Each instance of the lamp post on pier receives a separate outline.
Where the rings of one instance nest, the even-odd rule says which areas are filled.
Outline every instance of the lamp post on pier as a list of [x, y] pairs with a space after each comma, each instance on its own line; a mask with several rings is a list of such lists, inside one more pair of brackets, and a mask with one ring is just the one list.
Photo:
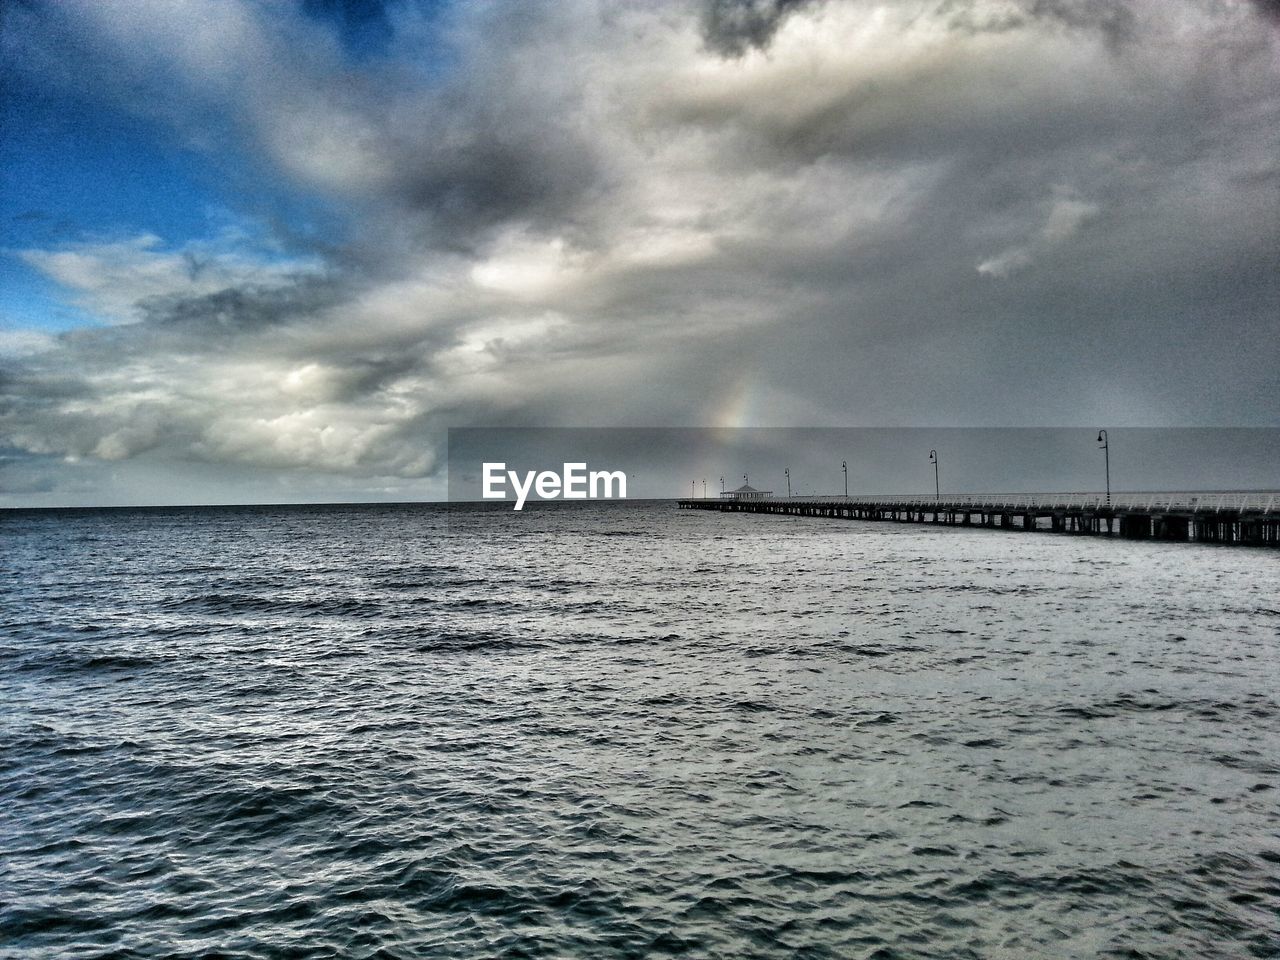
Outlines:
[[696, 498], [696, 481], [691, 479], [691, 499]]
[[721, 493], [723, 496], [724, 490], [724, 485], [725, 481], [722, 475], [719, 479], [721, 488]]
[[703, 492], [703, 499], [706, 499], [706, 484], [707, 482], [705, 478], [702, 480]]
[[847, 461], [842, 459], [842, 469], [844, 476], [844, 495], [847, 500], [848, 497], [848, 490], [847, 467]]
[[784, 469], [784, 473], [786, 477], [787, 487], [787, 496], [789, 500], [791, 497], [791, 487], [790, 478], [789, 467]]
[[935, 472], [935, 501], [940, 499], [939, 472], [939, 464], [936, 450], [931, 449], [929, 455], [929, 462], [933, 464]]
[[1101, 446], [1104, 451], [1105, 477], [1106, 485], [1106, 504], [1109, 509], [1111, 505], [1111, 497], [1109, 475], [1109, 443], [1107, 431], [1105, 429], [1101, 429], [1098, 434], [1097, 441]]

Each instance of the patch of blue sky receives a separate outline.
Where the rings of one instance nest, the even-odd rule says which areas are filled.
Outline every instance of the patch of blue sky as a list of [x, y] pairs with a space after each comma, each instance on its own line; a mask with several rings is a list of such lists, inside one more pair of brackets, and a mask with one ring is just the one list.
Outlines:
[[0, 221], [5, 247], [40, 246], [101, 236], [151, 232], [178, 241], [200, 235], [206, 228], [203, 209], [217, 200], [216, 177], [206, 157], [164, 141], [149, 122], [75, 99], [19, 89], [4, 114], [4, 136], [0, 140], [0, 161], [5, 171], [6, 186], [0, 192]]
[[340, 40], [345, 55], [354, 63], [394, 62], [399, 70], [428, 84], [444, 79], [458, 63], [457, 55], [447, 40], [452, 14], [469, 0], [301, 0], [300, 8], [312, 21], [327, 25]]
[[0, 256], [0, 330], [35, 330], [54, 333], [80, 327], [101, 325], [103, 320], [78, 306], [63, 287], [13, 256]]
[[327, 23], [335, 29], [342, 41], [347, 54], [358, 60], [385, 54], [393, 34], [391, 4], [383, 0], [302, 0], [301, 7], [306, 14], [315, 20]]
[[23, 257], [24, 251], [53, 251], [150, 236], [158, 238], [158, 250], [195, 248], [230, 249], [267, 265], [315, 258], [297, 254], [296, 247], [318, 248], [333, 242], [341, 230], [341, 216], [320, 198], [295, 195], [253, 170], [246, 159], [186, 149], [156, 129], [152, 122], [102, 104], [33, 88], [20, 77], [15, 80], [0, 120], [0, 167], [4, 172], [0, 195], [0, 328], [56, 331], [103, 322], [77, 304], [75, 292], [63, 288]]

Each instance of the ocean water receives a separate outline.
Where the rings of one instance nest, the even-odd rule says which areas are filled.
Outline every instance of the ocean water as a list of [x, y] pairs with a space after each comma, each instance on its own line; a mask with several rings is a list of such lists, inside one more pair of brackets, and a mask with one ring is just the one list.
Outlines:
[[1231, 958], [1280, 956], [1280, 554], [1258, 549], [678, 511], [671, 504], [613, 503], [478, 509], [422, 505], [0, 513], [0, 955], [7, 957], [380, 957]]

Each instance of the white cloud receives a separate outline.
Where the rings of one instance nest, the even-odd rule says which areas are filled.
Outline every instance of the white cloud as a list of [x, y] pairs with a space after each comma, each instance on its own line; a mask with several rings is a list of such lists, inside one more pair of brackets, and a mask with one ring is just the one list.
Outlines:
[[1098, 215], [1100, 209], [1096, 204], [1082, 200], [1066, 189], [1059, 188], [1048, 204], [1048, 211], [1042, 226], [1025, 242], [1008, 248], [996, 255], [980, 262], [976, 269], [979, 274], [999, 279], [1003, 279], [1029, 266], [1057, 246], [1065, 243], [1074, 237], [1084, 224]]
[[513, 231], [503, 236], [471, 269], [471, 278], [479, 287], [520, 298], [538, 298], [562, 292], [583, 274], [586, 265], [584, 256], [571, 250], [562, 237], [543, 239], [528, 236], [524, 231]]
[[1032, 257], [1030, 251], [1023, 247], [1013, 247], [997, 255], [981, 262], [977, 267], [977, 273], [1001, 279], [1005, 278], [1032, 263]]
[[16, 358], [44, 352], [54, 348], [57, 342], [53, 337], [40, 331], [24, 329], [0, 329], [0, 357], [9, 357]]
[[1058, 196], [1053, 202], [1047, 219], [1041, 231], [1041, 236], [1046, 244], [1055, 244], [1063, 242], [1074, 236], [1085, 222], [1097, 216], [1099, 209], [1098, 205], [1070, 196]]
[[108, 323], [132, 323], [144, 318], [147, 304], [160, 299], [197, 297], [230, 288], [249, 286], [272, 287], [290, 282], [302, 273], [316, 273], [320, 267], [315, 261], [295, 259], [264, 260], [244, 250], [229, 248], [223, 243], [190, 243], [178, 249], [166, 250], [160, 237], [145, 233], [125, 240], [83, 243], [52, 250], [28, 249], [17, 252], [21, 259], [72, 292], [77, 305]]

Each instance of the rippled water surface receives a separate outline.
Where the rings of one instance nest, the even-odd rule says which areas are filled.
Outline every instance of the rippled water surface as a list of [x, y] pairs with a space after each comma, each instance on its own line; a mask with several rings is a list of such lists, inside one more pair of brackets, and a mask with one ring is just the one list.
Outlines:
[[1260, 549], [1124, 542], [1056, 535], [703, 513], [635, 503], [478, 510], [411, 506], [0, 513], [0, 956], [698, 957], [1268, 957], [1280, 954], [1280, 554]]

